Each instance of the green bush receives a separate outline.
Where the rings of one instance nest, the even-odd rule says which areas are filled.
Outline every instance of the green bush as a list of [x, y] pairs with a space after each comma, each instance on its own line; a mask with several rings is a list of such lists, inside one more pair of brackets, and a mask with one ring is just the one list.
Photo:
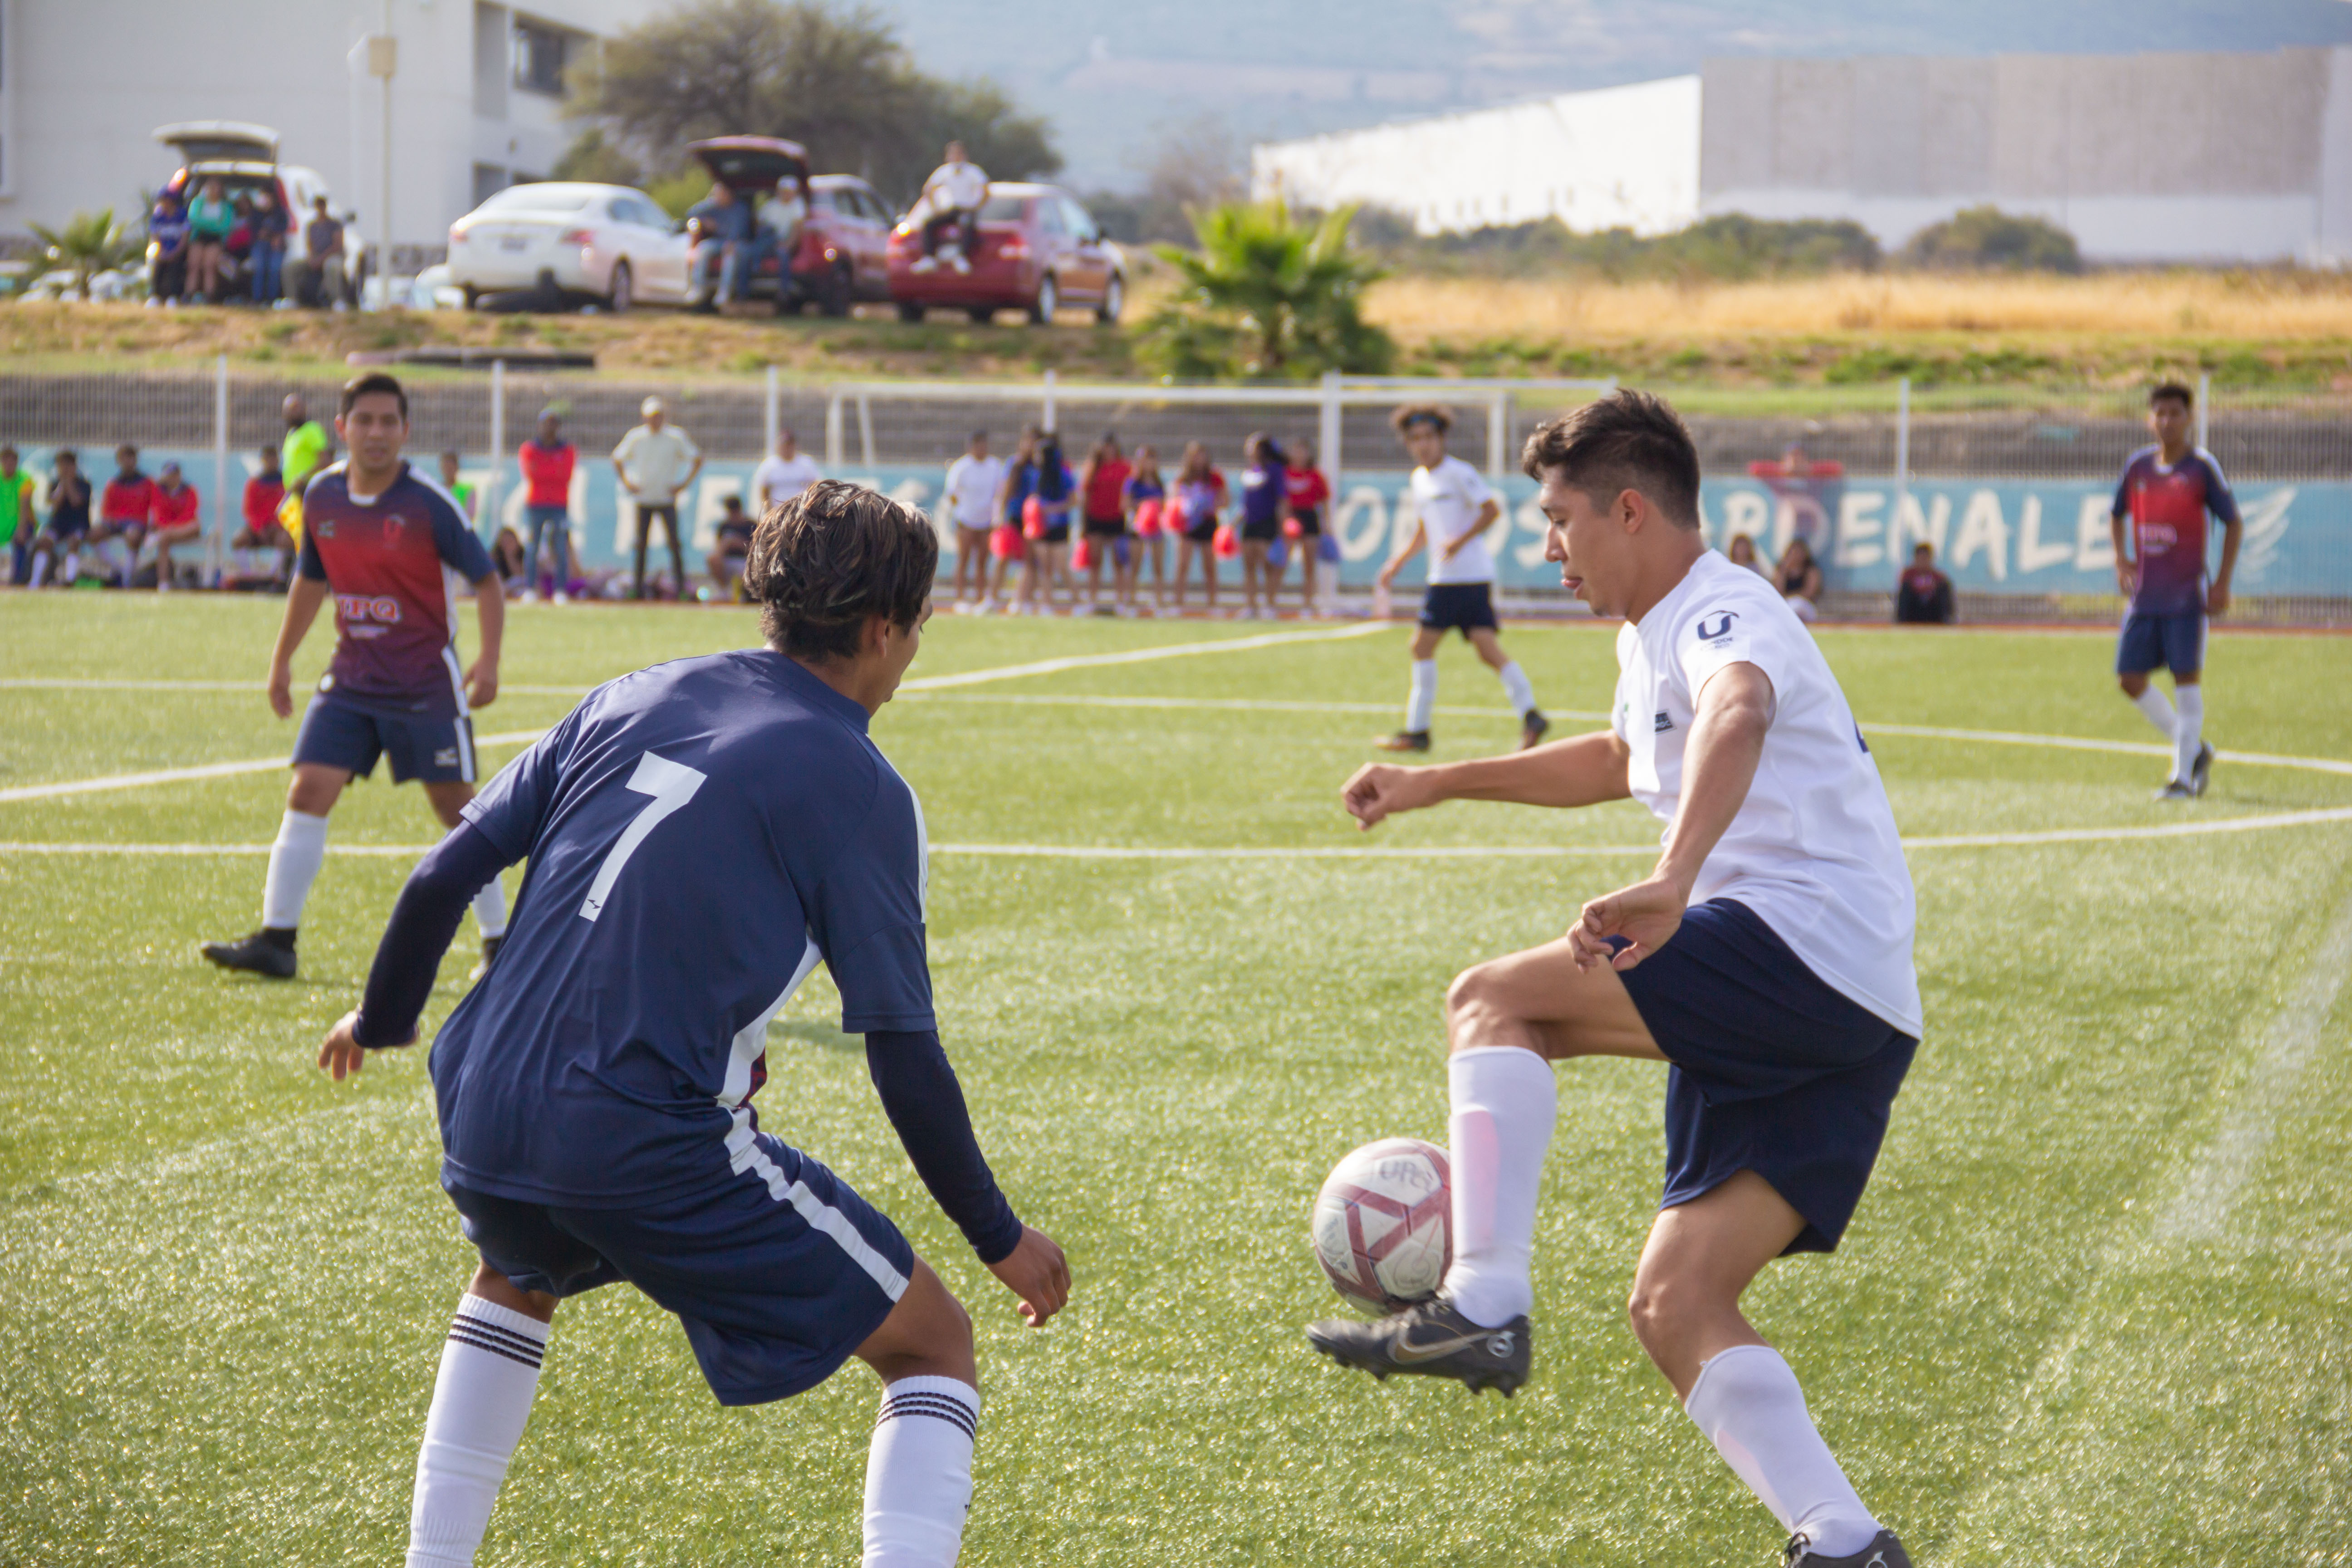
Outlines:
[[2079, 272], [2083, 266], [2075, 238], [2064, 229], [2042, 218], [2007, 214], [1988, 205], [1964, 209], [1950, 218], [1921, 229], [1906, 246], [1902, 258], [1907, 265], [1928, 269]]
[[1312, 223], [1300, 222], [1280, 201], [1265, 203], [1224, 203], [1191, 214], [1197, 250], [1160, 245], [1154, 251], [1181, 273], [1185, 288], [1143, 323], [1141, 351], [1146, 360], [1171, 375], [1185, 378], [1305, 378], [1330, 370], [1378, 374], [1394, 362], [1395, 345], [1388, 334], [1361, 319], [1361, 293], [1381, 270], [1346, 243], [1352, 209], [1344, 209]]
[[1358, 217], [1355, 236], [1394, 270], [1444, 275], [1526, 277], [1566, 272], [1596, 275], [1616, 281], [1649, 279], [1731, 280], [1876, 269], [1883, 258], [1875, 239], [1860, 225], [1845, 220], [1766, 220], [1741, 214], [1718, 215], [1670, 234], [1645, 237], [1622, 227], [1591, 234], [1577, 234], [1554, 219], [1456, 234], [1418, 236], [1392, 214], [1375, 212]]

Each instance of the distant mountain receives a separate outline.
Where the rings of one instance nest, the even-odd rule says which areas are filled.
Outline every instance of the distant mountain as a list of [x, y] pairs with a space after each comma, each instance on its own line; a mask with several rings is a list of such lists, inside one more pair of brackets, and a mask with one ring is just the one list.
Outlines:
[[1981, 0], [1970, 6], [1942, 0], [1146, 0], [1114, 7], [1094, 0], [1020, 0], [1013, 5], [975, 5], [969, 0], [882, 0], [924, 68], [945, 75], [991, 75], [1054, 121], [1071, 184], [1083, 188], [1133, 186], [1139, 157], [1158, 127], [1215, 112], [1246, 142], [1696, 71], [1706, 57], [2265, 50], [2289, 46], [2352, 45], [2352, 3], [2330, 0]]

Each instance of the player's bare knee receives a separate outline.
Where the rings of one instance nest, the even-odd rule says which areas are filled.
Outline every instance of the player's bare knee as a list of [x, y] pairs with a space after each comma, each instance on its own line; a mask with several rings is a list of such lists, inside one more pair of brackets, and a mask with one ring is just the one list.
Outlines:
[[2128, 698], [2135, 700], [2147, 689], [2147, 677], [2144, 674], [2122, 674], [2118, 678], [2120, 690]]
[[1627, 1304], [1628, 1320], [1637, 1340], [1654, 1360], [1662, 1357], [1673, 1346], [1686, 1339], [1705, 1318], [1708, 1306], [1695, 1290], [1669, 1276], [1655, 1278], [1638, 1276]]

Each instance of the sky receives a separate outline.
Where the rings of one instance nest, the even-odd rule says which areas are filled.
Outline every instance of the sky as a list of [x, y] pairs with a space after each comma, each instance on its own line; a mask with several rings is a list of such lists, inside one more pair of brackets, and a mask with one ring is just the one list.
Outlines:
[[2352, 45], [2352, 5], [2344, 0], [1140, 0], [1108, 7], [1095, 0], [1022, 0], [982, 6], [967, 0], [880, 0], [925, 68], [949, 76], [990, 75], [1055, 124], [1069, 184], [1081, 189], [1136, 187], [1153, 142], [1171, 127], [1209, 113], [1222, 118], [1243, 143], [1692, 72], [1707, 58], [1759, 55], [1827, 58], [1874, 54], [1979, 55], [2011, 52], [2111, 54], [2157, 50], [2265, 50], [2293, 46]]

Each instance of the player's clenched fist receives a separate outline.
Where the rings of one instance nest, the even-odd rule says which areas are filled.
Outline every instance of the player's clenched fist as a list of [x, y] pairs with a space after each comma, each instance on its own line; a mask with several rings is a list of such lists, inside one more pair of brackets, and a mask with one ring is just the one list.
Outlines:
[[1343, 805], [1366, 831], [1389, 816], [1433, 804], [1434, 792], [1424, 770], [1374, 763], [1360, 767], [1342, 789]]
[[1021, 1313], [1033, 1328], [1041, 1326], [1066, 1303], [1071, 1286], [1070, 1271], [1063, 1249], [1046, 1234], [1032, 1226], [1024, 1226], [1022, 1237], [1012, 1253], [988, 1267], [1022, 1301]]

